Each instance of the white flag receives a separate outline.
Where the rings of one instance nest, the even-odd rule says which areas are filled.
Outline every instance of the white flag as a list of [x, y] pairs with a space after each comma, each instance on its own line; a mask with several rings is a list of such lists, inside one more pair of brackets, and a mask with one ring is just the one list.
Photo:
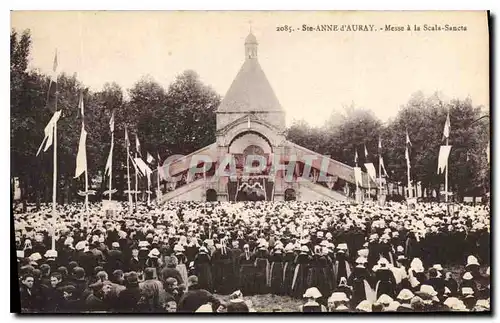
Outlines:
[[486, 152], [485, 150], [486, 153], [487, 159], [488, 164], [490, 164], [490, 146], [491, 144], [489, 140], [488, 145], [486, 148]]
[[152, 173], [152, 171], [146, 163], [140, 158], [136, 158], [134, 159], [135, 163], [140, 171], [143, 175], [148, 175]]
[[449, 113], [448, 111], [447, 117], [444, 128], [443, 133], [444, 138], [449, 138], [450, 128], [450, 120]]
[[154, 159], [150, 153], [148, 151], [147, 154], [147, 159], [146, 159], [149, 164], [153, 161], [154, 161]]
[[440, 148], [438, 160], [438, 168], [437, 173], [440, 174], [444, 171], [447, 165], [448, 161], [448, 157], [452, 146], [450, 145], [446, 146], [440, 146]]
[[409, 150], [407, 145], [405, 152], [405, 158], [407, 162], [407, 168], [410, 169], [411, 167], [410, 163]]
[[57, 50], [56, 50], [53, 63], [53, 68], [51, 78], [51, 82], [57, 83], [57, 71], [58, 63], [57, 54]]
[[380, 160], [381, 168], [383, 172], [385, 177], [388, 177], [388, 175], [386, 171], [384, 161], [382, 156], [380, 156]]
[[114, 142], [112, 142], [111, 145], [110, 150], [106, 164], [105, 171], [105, 175], [107, 175], [111, 168], [113, 155]]
[[53, 141], [54, 127], [58, 120], [59, 120], [62, 110], [58, 110], [60, 111], [56, 111], [45, 128], [44, 131], [45, 136], [37, 152], [36, 156], [38, 156], [45, 142], [45, 146], [44, 151], [47, 151], [50, 146], [51, 146]]
[[114, 110], [113, 110], [111, 118], [109, 124], [111, 133], [112, 132], [114, 132], [114, 120], [115, 114]]
[[141, 177], [143, 176], [141, 172], [139, 170], [136, 163], [134, 158], [129, 154], [129, 157], [135, 172], [137, 174]]
[[140, 144], [137, 134], [135, 135], [136, 141], [136, 151], [139, 155], [140, 156], [142, 157]]
[[354, 167], [354, 171], [355, 179], [356, 183], [358, 183], [358, 185], [362, 186], [362, 175], [361, 168], [359, 167]]
[[77, 156], [76, 164], [75, 177], [73, 178], [78, 178], [81, 174], [87, 170], [86, 155], [86, 141], [87, 133], [84, 128], [82, 123], [82, 127], [79, 145]]
[[367, 172], [370, 177], [373, 181], [376, 181], [376, 171], [373, 163], [366, 163], [364, 164], [367, 170]]

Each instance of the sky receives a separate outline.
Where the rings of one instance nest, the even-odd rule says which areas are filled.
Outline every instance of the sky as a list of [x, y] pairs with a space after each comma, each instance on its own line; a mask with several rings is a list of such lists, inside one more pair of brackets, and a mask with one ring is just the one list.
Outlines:
[[[371, 110], [383, 121], [393, 118], [414, 92], [421, 91], [428, 96], [438, 91], [445, 100], [470, 97], [474, 105], [489, 107], [488, 30], [486, 12], [361, 12], [351, 11], [337, 12], [291, 11], [277, 12], [213, 11], [209, 12], [121, 11], [19, 11], [11, 13], [11, 27], [19, 31], [30, 28], [32, 37], [30, 66], [50, 75], [54, 54], [57, 47], [59, 70], [69, 74], [77, 73], [79, 79], [93, 90], [100, 90], [106, 82], [116, 82], [126, 90], [147, 74], [166, 88], [183, 70], [192, 69], [198, 73], [202, 81], [224, 96], [244, 61], [244, 40], [251, 28], [259, 43], [258, 59], [285, 112], [288, 126], [295, 120], [303, 119], [313, 125], [321, 125], [332, 113], [352, 104]], [[315, 27], [320, 24], [337, 25], [373, 25], [375, 31], [299, 31], [304, 24]], [[468, 31], [423, 31], [423, 24], [465, 26]], [[384, 31], [386, 25], [409, 27], [419, 25], [422, 31]], [[276, 30], [286, 25], [294, 29], [292, 33]]]

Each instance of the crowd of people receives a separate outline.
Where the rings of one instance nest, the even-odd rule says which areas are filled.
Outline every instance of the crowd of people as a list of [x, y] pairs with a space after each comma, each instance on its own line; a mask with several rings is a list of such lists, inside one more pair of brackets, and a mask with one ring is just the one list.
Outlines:
[[[105, 210], [101, 204], [92, 204], [87, 212], [81, 204], [59, 205], [55, 222], [50, 205], [38, 209], [31, 205], [23, 213], [19, 207], [13, 210], [21, 312], [141, 312], [255, 312], [248, 296], [274, 294], [304, 300], [296, 311], [350, 312], [354, 311], [371, 312], [394, 311], [400, 312], [439, 311], [490, 311], [490, 206], [455, 205], [450, 211], [445, 204], [420, 203], [410, 209], [403, 203], [390, 202], [385, 205], [319, 201], [315, 202], [288, 201], [284, 202], [170, 202], [163, 205], [139, 205], [130, 213], [126, 204], [116, 203], [112, 210]], [[54, 232], [55, 250], [51, 247]]]

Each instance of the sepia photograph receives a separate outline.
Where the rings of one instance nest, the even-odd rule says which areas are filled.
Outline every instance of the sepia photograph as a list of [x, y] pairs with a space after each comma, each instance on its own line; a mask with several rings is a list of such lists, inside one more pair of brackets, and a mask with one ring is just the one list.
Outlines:
[[23, 314], [88, 313], [102, 314], [241, 313], [362, 313], [450, 313], [491, 314], [490, 269], [491, 258], [490, 200], [491, 178], [490, 155], [490, 46], [491, 18], [488, 11], [15, 11], [10, 11], [10, 80], [11, 312]]

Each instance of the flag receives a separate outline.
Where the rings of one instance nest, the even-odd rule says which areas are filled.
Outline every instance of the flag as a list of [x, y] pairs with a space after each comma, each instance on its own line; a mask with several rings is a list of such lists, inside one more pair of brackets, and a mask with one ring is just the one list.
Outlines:
[[136, 139], [136, 151], [142, 158], [140, 144], [137, 133], [136, 133], [135, 137]]
[[376, 181], [376, 171], [373, 163], [367, 163], [363, 164], [365, 165], [367, 172], [370, 177], [373, 181]]
[[157, 151], [157, 167], [158, 175], [161, 181], [162, 180], [166, 180], [166, 178], [163, 172], [163, 167], [161, 167], [161, 159], [159, 154]]
[[134, 158], [135, 163], [142, 174], [145, 175], [149, 176], [152, 172], [152, 171], [146, 163], [140, 158]]
[[107, 175], [111, 168], [112, 161], [113, 155], [114, 142], [112, 142], [111, 145], [110, 150], [106, 164], [105, 173], [105, 175]]
[[154, 161], [154, 159], [150, 153], [148, 151], [147, 153], [147, 163], [151, 164], [152, 161]]
[[365, 159], [368, 159], [368, 152], [366, 146], [366, 144], [364, 144], [364, 147]]
[[76, 165], [75, 175], [74, 178], [78, 178], [81, 174], [87, 170], [86, 155], [86, 141], [87, 133], [84, 128], [82, 123], [82, 127], [79, 145], [77, 156]]
[[59, 120], [62, 110], [58, 110], [60, 111], [56, 111], [45, 128], [44, 131], [45, 136], [37, 152], [36, 156], [38, 156], [45, 142], [45, 146], [44, 151], [47, 151], [50, 146], [52, 145], [54, 132], [54, 127], [58, 120]]
[[407, 145], [405, 152], [405, 158], [407, 162], [407, 168], [409, 169], [411, 168], [409, 156], [409, 150]]
[[406, 145], [408, 146], [412, 146], [409, 136], [407, 129], [406, 131]]
[[125, 126], [125, 143], [126, 147], [130, 147], [130, 143], [127, 129]]
[[356, 148], [355, 150], [355, 154], [354, 161], [357, 166], [358, 160], [358, 156]]
[[78, 104], [82, 118], [83, 121], [84, 114], [84, 110], [83, 95], [84, 94], [80, 93], [79, 102], [79, 106]]
[[355, 180], [358, 185], [362, 186], [362, 175], [361, 168], [359, 167], [354, 167], [354, 170]]
[[407, 129], [406, 131], [406, 143], [405, 158], [407, 162], [407, 168], [409, 169], [411, 168], [410, 159], [409, 147], [412, 145], [409, 136]]
[[57, 83], [57, 71], [58, 63], [57, 54], [57, 50], [56, 50], [53, 63], [53, 69], [51, 77], [51, 82]]
[[114, 121], [115, 113], [113, 110], [112, 115], [109, 123], [110, 129], [110, 130], [113, 134], [114, 130]]
[[386, 177], [388, 177], [388, 175], [385, 168], [383, 157], [381, 155], [380, 159], [381, 169], [383, 170], [385, 178]]
[[437, 173], [440, 174], [444, 171], [447, 166], [448, 162], [448, 157], [452, 146], [448, 145], [446, 146], [440, 146], [440, 148], [438, 160], [438, 168]]
[[447, 117], [444, 128], [443, 133], [444, 138], [448, 139], [449, 138], [450, 128], [450, 121], [449, 112], [448, 110]]
[[137, 174], [141, 177], [142, 177], [142, 173], [140, 172], [136, 163], [134, 159], [129, 153], [129, 158], [134, 168], [136, 174]]
[[488, 164], [490, 164], [490, 147], [491, 143], [489, 142], [488, 141], [488, 145], [485, 150]]

